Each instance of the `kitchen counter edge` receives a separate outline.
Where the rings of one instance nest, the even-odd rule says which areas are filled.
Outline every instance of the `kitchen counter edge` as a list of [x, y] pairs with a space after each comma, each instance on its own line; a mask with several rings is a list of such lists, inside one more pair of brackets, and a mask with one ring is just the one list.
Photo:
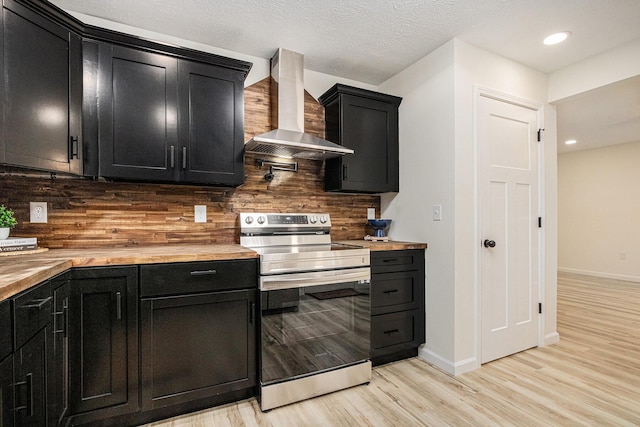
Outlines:
[[417, 249], [427, 249], [428, 245], [425, 243], [394, 241], [380, 242], [364, 240], [345, 240], [343, 241], [335, 241], [334, 243], [356, 246], [359, 246], [370, 249], [370, 251], [404, 250]]
[[178, 245], [113, 248], [54, 249], [42, 253], [11, 256], [0, 258], [0, 301], [7, 299], [41, 282], [51, 278], [73, 267], [90, 267], [147, 264], [182, 262], [250, 259], [260, 257], [256, 252], [236, 244], [214, 244], [212, 245]]
[[[0, 271], [0, 301], [7, 299], [41, 282], [51, 278], [73, 267], [91, 267], [182, 262], [248, 259], [260, 257], [255, 251], [236, 244], [214, 244], [212, 245], [179, 245], [114, 248], [53, 249], [43, 253], [11, 256], [2, 258], [2, 267]], [[365, 247], [373, 251], [420, 249], [427, 249], [427, 244], [421, 243], [393, 241], [379, 242], [360, 240], [343, 240], [334, 243]]]

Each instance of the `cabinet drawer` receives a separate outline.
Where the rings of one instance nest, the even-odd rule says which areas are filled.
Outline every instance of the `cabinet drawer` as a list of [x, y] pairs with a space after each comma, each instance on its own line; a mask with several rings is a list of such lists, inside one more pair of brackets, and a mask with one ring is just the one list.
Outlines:
[[23, 345], [33, 336], [50, 322], [52, 299], [50, 282], [48, 281], [32, 289], [14, 299], [14, 316], [15, 338], [15, 349], [19, 348]]
[[12, 342], [12, 325], [10, 311], [10, 300], [7, 300], [0, 302], [0, 361], [8, 355], [12, 353], [13, 349]]
[[373, 350], [380, 349], [405, 343], [410, 343], [414, 341], [418, 338], [419, 324], [420, 319], [419, 310], [410, 311], [373, 316], [372, 315], [371, 335], [371, 346]]
[[373, 274], [378, 273], [415, 270], [418, 270], [424, 266], [424, 250], [401, 250], [397, 251], [377, 251], [371, 252], [371, 268]]
[[246, 288], [257, 288], [257, 262], [254, 258], [249, 260], [239, 260], [181, 263], [142, 265], [140, 269], [141, 297], [171, 295]]
[[420, 272], [416, 271], [410, 272], [386, 273], [373, 275], [371, 287], [371, 302], [372, 314], [381, 314], [385, 312], [405, 310], [419, 307], [423, 293], [423, 282], [419, 276]]

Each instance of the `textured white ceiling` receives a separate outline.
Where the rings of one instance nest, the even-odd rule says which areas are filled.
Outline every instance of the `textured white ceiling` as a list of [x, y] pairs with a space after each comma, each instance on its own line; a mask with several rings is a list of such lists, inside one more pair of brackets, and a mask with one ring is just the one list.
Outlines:
[[[544, 72], [550, 72], [640, 38], [640, 0], [269, 0], [50, 0], [64, 9], [240, 53], [269, 59], [279, 46], [305, 54], [305, 69], [354, 80], [376, 86], [455, 37], [473, 45], [509, 58]], [[613, 85], [568, 101], [558, 107], [559, 151], [582, 149], [604, 144], [640, 140], [639, 123], [640, 81], [633, 79], [620, 87]], [[562, 30], [572, 31], [572, 36], [565, 43], [551, 47], [542, 45], [541, 41], [546, 35]], [[561, 143], [570, 135], [581, 140], [577, 146], [567, 148]]]
[[[455, 37], [486, 50], [502, 55], [544, 72], [550, 72], [640, 37], [640, 0], [269, 0], [51, 0], [61, 8], [238, 52], [268, 59], [280, 47], [304, 53], [306, 69], [377, 85]], [[560, 30], [569, 30], [574, 34], [565, 44], [546, 48], [540, 43], [544, 36]]]

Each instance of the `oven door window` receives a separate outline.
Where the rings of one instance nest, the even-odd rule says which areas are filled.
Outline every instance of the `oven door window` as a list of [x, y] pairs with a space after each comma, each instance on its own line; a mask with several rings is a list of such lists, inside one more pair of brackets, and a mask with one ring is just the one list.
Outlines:
[[261, 381], [264, 385], [341, 367], [369, 359], [370, 351], [370, 283], [348, 282], [344, 283], [265, 291], [261, 291]]

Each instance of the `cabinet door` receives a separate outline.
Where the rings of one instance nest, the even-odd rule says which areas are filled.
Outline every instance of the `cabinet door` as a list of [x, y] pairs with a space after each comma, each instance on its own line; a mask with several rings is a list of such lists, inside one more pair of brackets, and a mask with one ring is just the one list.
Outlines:
[[244, 182], [244, 161], [243, 157], [244, 135], [244, 120], [243, 85], [244, 77], [242, 73], [219, 67], [184, 60], [179, 62], [178, 76], [179, 80], [179, 111], [180, 165], [183, 181], [214, 184], [239, 185]]
[[99, 47], [99, 68], [98, 72], [99, 86], [98, 98], [100, 99], [98, 110], [99, 124], [99, 160], [100, 175], [107, 177], [155, 181], [170, 181], [176, 179], [178, 147], [177, 142], [177, 60], [170, 57], [103, 43]]
[[51, 280], [53, 292], [53, 306], [51, 330], [51, 344], [49, 354], [47, 374], [48, 383], [47, 396], [47, 417], [51, 426], [58, 425], [67, 414], [68, 407], [68, 311], [70, 294], [69, 279], [69, 273]]
[[12, 323], [10, 307], [10, 300], [8, 299], [0, 302], [0, 361], [13, 352], [13, 340]]
[[141, 355], [142, 377], [142, 406], [144, 410], [157, 408], [218, 395], [222, 393], [253, 387], [256, 383], [255, 316], [255, 290], [235, 291], [188, 295], [150, 299], [143, 299], [141, 303]]
[[5, 0], [2, 13], [4, 46], [3, 59], [3, 86], [4, 120], [2, 126], [4, 130], [4, 163], [47, 170], [80, 173], [81, 163], [80, 122], [82, 94], [81, 45], [80, 38], [76, 35], [11, 0]]
[[45, 327], [18, 349], [14, 355], [14, 399], [15, 423], [19, 426], [41, 426], [46, 425], [46, 370], [47, 350], [46, 339], [50, 329]]
[[325, 108], [325, 131], [327, 139], [354, 150], [356, 153], [326, 160], [325, 171], [325, 191], [335, 191], [377, 193], [395, 191], [399, 190], [398, 125], [398, 109], [402, 98], [362, 89], [336, 84], [318, 99]]
[[342, 145], [354, 149], [354, 155], [342, 157], [342, 187], [346, 190], [383, 192], [390, 191], [398, 191], [398, 143], [397, 134], [398, 124], [397, 107], [391, 104], [366, 98], [361, 98], [351, 95], [342, 95], [341, 138]]
[[75, 414], [103, 408], [109, 408], [101, 415], [108, 416], [132, 412], [138, 409], [137, 386], [138, 382], [137, 321], [137, 267], [97, 267], [73, 270], [71, 284], [69, 314], [69, 343], [70, 413]]
[[13, 380], [13, 356], [10, 356], [0, 361], [0, 425], [3, 427], [12, 427], [14, 424], [13, 388], [14, 381]]

